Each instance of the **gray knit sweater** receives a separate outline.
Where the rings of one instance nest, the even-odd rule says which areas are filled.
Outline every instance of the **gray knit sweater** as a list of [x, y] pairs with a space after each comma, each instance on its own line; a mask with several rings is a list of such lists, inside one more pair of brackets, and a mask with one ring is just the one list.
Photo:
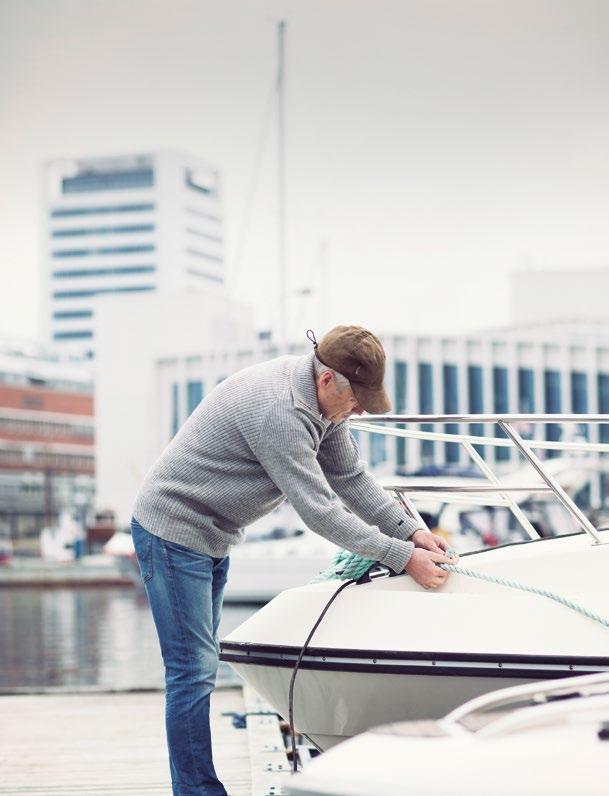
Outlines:
[[147, 474], [134, 506], [134, 517], [149, 533], [218, 558], [228, 554], [232, 545], [243, 541], [243, 528], [269, 512], [287, 497], [306, 525], [335, 544], [366, 557], [383, 562], [396, 572], [402, 571], [410, 558], [414, 544], [405, 540], [419, 527], [370, 475], [360, 458], [346, 421], [335, 425], [322, 416], [317, 403], [312, 353], [301, 357], [285, 356], [241, 370], [214, 388], [195, 410]]

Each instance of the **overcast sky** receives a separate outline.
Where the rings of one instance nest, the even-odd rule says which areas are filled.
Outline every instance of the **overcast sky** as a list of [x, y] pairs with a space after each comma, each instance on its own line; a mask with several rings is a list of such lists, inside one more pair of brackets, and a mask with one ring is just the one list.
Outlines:
[[[235, 259], [264, 110], [276, 67], [276, 19], [287, 18], [287, 126], [290, 288], [313, 287], [318, 292], [308, 299], [294, 297], [290, 313], [294, 333], [311, 325], [357, 322], [382, 332], [458, 331], [509, 323], [509, 273], [528, 267], [583, 268], [609, 265], [609, 4], [604, 0], [398, 0], [298, 0], [281, 3], [249, 0], [0, 0], [0, 332], [32, 336], [37, 334], [42, 161], [51, 157], [117, 154], [168, 148], [193, 152], [221, 170], [228, 264]], [[236, 296], [254, 302], [261, 328], [275, 320], [277, 257], [276, 141], [273, 127], [262, 158], [258, 187], [236, 282]], [[320, 319], [319, 281], [325, 270], [325, 319]]]

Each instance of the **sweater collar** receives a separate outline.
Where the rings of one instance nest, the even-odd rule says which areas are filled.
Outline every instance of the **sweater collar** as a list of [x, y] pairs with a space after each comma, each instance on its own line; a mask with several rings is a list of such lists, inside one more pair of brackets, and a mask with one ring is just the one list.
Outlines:
[[292, 380], [291, 387], [295, 406], [304, 410], [314, 417], [316, 421], [322, 424], [325, 430], [331, 422], [322, 415], [318, 402], [315, 381], [313, 360], [315, 355], [312, 352], [298, 358], [292, 373]]

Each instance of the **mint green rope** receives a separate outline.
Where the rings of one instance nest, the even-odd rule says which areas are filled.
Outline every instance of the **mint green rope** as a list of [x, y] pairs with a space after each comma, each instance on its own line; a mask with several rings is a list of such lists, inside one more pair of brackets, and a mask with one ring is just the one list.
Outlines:
[[[554, 592], [525, 584], [512, 580], [486, 574], [462, 567], [449, 564], [437, 564], [443, 569], [448, 572], [475, 578], [498, 585], [545, 597], [581, 614], [586, 617], [609, 628], [609, 620], [579, 604]], [[345, 550], [341, 550], [335, 555], [329, 568], [319, 573], [310, 583], [316, 583], [337, 579], [341, 580], [358, 579], [368, 571], [375, 562]], [[448, 551], [448, 555], [452, 555], [454, 551]]]
[[499, 585], [542, 596], [557, 602], [562, 605], [581, 614], [586, 617], [601, 624], [606, 627], [609, 627], [609, 620], [590, 610], [576, 602], [562, 596], [554, 592], [507, 579], [485, 574], [465, 568], [447, 564], [438, 564], [441, 568], [449, 572], [468, 576]]
[[332, 580], [341, 580], [358, 579], [368, 571], [372, 565], [377, 562], [362, 557], [357, 554], [344, 550], [339, 550], [335, 555], [329, 567], [318, 574], [310, 583], [317, 583]]

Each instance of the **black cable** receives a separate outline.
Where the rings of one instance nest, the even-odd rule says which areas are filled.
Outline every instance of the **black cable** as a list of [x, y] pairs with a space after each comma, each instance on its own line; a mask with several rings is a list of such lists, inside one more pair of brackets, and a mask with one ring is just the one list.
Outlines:
[[315, 632], [332, 603], [341, 591], [349, 585], [358, 582], [354, 578], [345, 582], [335, 591], [330, 599], [327, 603], [310, 632], [301, 650], [293, 670], [289, 686], [288, 709], [289, 715], [288, 715], [291, 740], [292, 758], [292, 765], [293, 773], [297, 773], [298, 769], [293, 714], [293, 705], [294, 685], [297, 673], [303, 657], [312, 638]]

